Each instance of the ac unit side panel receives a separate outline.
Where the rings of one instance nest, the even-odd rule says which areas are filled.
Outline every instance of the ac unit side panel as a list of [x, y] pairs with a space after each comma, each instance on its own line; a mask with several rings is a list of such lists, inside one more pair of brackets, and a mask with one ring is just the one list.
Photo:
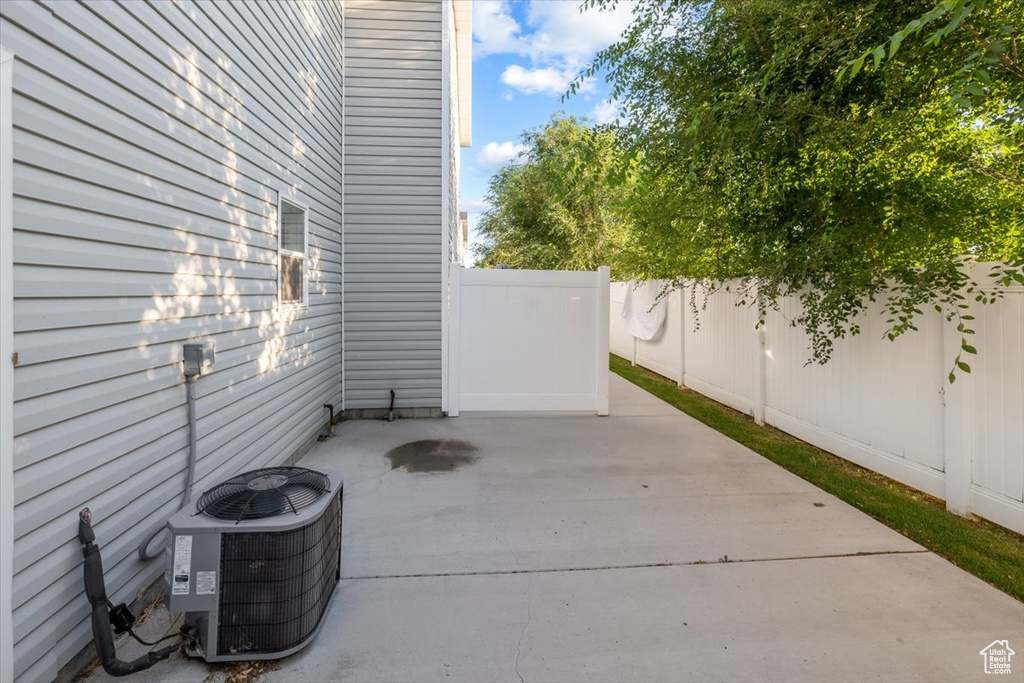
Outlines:
[[171, 534], [171, 539], [166, 552], [167, 557], [165, 575], [165, 599], [168, 610], [174, 612], [192, 612], [216, 610], [218, 602], [220, 571], [221, 534], [205, 529], [185, 529]]

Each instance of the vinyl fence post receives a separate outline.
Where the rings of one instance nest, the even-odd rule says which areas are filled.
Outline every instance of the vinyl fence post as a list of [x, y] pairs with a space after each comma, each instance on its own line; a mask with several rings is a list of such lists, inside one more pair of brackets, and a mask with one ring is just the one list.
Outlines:
[[[632, 352], [630, 362], [633, 367], [637, 366], [638, 348], [638, 341], [631, 331], [627, 330], [632, 338]], [[634, 279], [627, 282], [627, 295], [630, 288], [635, 291], [637, 285], [641, 281]]]
[[[953, 385], [944, 378], [942, 387], [939, 392], [943, 405], [943, 439], [946, 507], [951, 512], [964, 516], [970, 513], [970, 495], [973, 461], [972, 409], [973, 391], [971, 375], [959, 372]], [[943, 322], [942, 363], [950, 363], [960, 351], [961, 337], [956, 328], [956, 322]]]
[[765, 421], [766, 383], [766, 366], [765, 331], [763, 326], [758, 326], [759, 318], [759, 312], [757, 306], [759, 297], [755, 289], [754, 294], [755, 305], [749, 309], [752, 313], [755, 326], [754, 350], [755, 354], [754, 375], [752, 403], [752, 411], [754, 420], [757, 425], [763, 425]]
[[753, 410], [753, 416], [756, 424], [763, 425], [765, 421], [766, 386], [765, 340], [765, 333], [763, 328], [758, 328], [755, 333], [756, 335], [756, 357], [754, 391]]
[[685, 286], [678, 288], [679, 298], [678, 312], [680, 328], [679, 355], [679, 372], [678, 387], [685, 387], [686, 371], [686, 356], [685, 352], [686, 346], [685, 340], [687, 328], [686, 321], [687, 299], [685, 295]]
[[597, 414], [601, 416], [609, 415], [609, 348], [610, 326], [610, 268], [606, 266], [600, 266], [597, 272], [597, 357], [596, 361], [597, 399]]
[[450, 267], [450, 315], [448, 349], [449, 354], [448, 365], [449, 376], [448, 383], [449, 396], [448, 401], [448, 417], [459, 417], [461, 396], [460, 374], [461, 310], [461, 286], [462, 266], [454, 262]]

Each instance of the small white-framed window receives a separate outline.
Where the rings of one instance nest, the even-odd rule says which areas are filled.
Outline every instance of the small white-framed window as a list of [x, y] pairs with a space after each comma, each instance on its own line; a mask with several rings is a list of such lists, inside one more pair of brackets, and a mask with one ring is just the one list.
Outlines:
[[280, 196], [278, 210], [278, 304], [282, 307], [304, 306], [308, 299], [307, 253], [308, 249], [308, 208]]

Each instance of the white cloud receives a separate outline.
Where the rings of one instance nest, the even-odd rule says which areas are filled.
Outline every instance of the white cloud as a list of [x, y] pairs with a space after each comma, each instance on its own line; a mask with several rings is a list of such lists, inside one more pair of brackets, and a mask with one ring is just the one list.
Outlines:
[[565, 59], [569, 65], [578, 67], [590, 60], [595, 53], [617, 40], [631, 21], [633, 2], [620, 2], [607, 12], [590, 9], [582, 13], [578, 10], [581, 3], [575, 1], [557, 2], [534, 0], [527, 9], [527, 24], [535, 30], [528, 36], [530, 47], [530, 56], [549, 56]]
[[528, 94], [542, 93], [554, 96], [558, 96], [565, 92], [574, 73], [549, 67], [545, 68], [528, 69], [516, 64], [512, 64], [505, 69], [501, 76], [501, 81], [512, 88]]
[[594, 107], [589, 116], [593, 120], [600, 125], [614, 122], [619, 115], [619, 105], [617, 101], [613, 100], [605, 100]]
[[475, 156], [477, 166], [483, 172], [493, 172], [511, 162], [515, 161], [521, 152], [525, 151], [526, 146], [509, 141], [499, 143], [493, 141], [486, 144]]
[[[501, 82], [516, 90], [526, 94], [544, 94], [555, 97], [560, 96], [566, 92], [570, 82], [577, 76], [577, 71], [573, 69], [561, 69], [554, 67], [525, 68], [517, 64], [512, 64], [505, 69], [501, 76]], [[578, 88], [579, 94], [587, 94], [596, 91], [594, 79], [590, 78], [581, 82]], [[504, 98], [511, 102], [511, 96]]]
[[[494, 54], [512, 54], [527, 58], [530, 66], [512, 65], [502, 76], [503, 82], [526, 93], [542, 93], [553, 96], [563, 95], [568, 84], [589, 62], [597, 52], [616, 40], [630, 22], [633, 3], [628, 1], [619, 2], [610, 12], [591, 9], [581, 14], [578, 1], [531, 0], [526, 10], [524, 27], [514, 18], [510, 4], [500, 0], [480, 0], [474, 4], [474, 59]], [[593, 88], [585, 83], [582, 92], [590, 92]]]
[[475, 59], [492, 54], [511, 52], [518, 53], [522, 46], [521, 28], [518, 23], [512, 16], [508, 2], [500, 0], [477, 0], [473, 5], [473, 29], [474, 37], [473, 54]]
[[580, 3], [573, 0], [532, 0], [527, 7], [525, 30], [513, 16], [510, 3], [504, 0], [476, 0], [473, 5], [474, 57], [478, 58], [500, 53], [511, 53], [541, 61], [556, 60], [578, 66], [590, 59], [594, 54], [616, 40], [630, 22], [634, 3], [627, 0], [606, 11], [591, 9], [581, 13], [579, 9]]
[[514, 98], [514, 94], [511, 90], [507, 90], [502, 93], [502, 97], [505, 101], [512, 102]]
[[461, 201], [460, 205], [460, 209], [470, 214], [474, 214], [483, 212], [491, 208], [490, 204], [485, 200], [481, 198], [474, 199], [469, 199]]

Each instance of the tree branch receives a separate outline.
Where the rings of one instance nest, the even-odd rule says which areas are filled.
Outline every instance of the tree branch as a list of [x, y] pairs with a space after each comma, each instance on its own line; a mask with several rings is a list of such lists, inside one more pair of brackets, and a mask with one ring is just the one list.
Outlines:
[[1022, 80], [1024, 80], [1024, 70], [1007, 55], [1003, 52], [997, 52], [991, 49], [988, 43], [978, 30], [965, 22], [962, 24], [965, 30], [980, 43], [985, 51], [995, 55], [1008, 71]]

